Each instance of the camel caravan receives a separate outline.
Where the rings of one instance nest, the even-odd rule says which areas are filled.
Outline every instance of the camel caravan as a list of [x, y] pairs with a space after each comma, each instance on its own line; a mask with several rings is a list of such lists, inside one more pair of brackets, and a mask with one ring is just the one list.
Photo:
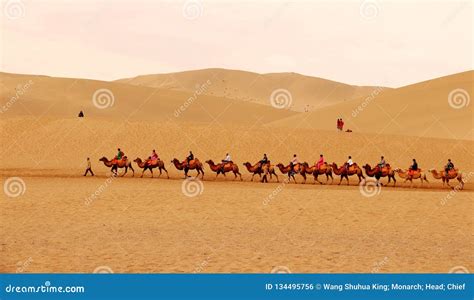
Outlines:
[[[302, 184], [306, 183], [308, 176], [313, 176], [313, 184], [332, 184], [335, 176], [339, 176], [338, 186], [344, 181], [349, 186], [349, 176], [357, 177], [359, 184], [365, 184], [367, 176], [375, 179], [376, 185], [383, 185], [380, 180], [386, 176], [388, 180], [386, 184], [396, 186], [396, 174], [403, 180], [403, 184], [409, 181], [411, 187], [414, 181], [420, 180], [422, 186], [429, 183], [427, 174], [431, 173], [432, 177], [442, 181], [443, 185], [454, 189], [448, 181], [453, 180], [459, 181], [456, 188], [463, 189], [465, 181], [462, 174], [454, 165], [450, 159], [442, 170], [430, 169], [426, 172], [419, 168], [416, 160], [406, 169], [394, 168], [386, 162], [384, 157], [373, 167], [367, 163], [361, 167], [349, 156], [347, 161], [339, 166], [334, 162], [328, 163], [322, 154], [317, 162], [312, 165], [306, 162], [301, 162], [295, 153], [289, 164], [280, 163], [273, 165], [265, 153], [262, 159], [255, 163], [245, 162], [243, 165], [252, 176], [250, 181], [254, 181], [254, 176], [258, 175], [260, 182], [265, 183], [273, 180], [281, 182], [275, 170], [279, 170], [281, 174], [286, 175], [288, 183], [298, 183], [297, 176], [302, 178]], [[215, 181], [220, 174], [225, 178], [227, 173], [232, 173], [234, 176], [233, 180], [243, 181], [238, 164], [234, 163], [228, 152], [223, 160], [215, 162], [211, 159], [205, 161], [209, 166], [210, 170], [215, 173]], [[190, 151], [188, 156], [182, 161], [175, 157], [171, 162], [177, 170], [183, 171], [185, 179], [189, 177], [189, 172], [195, 170], [197, 173], [196, 177], [204, 178], [204, 164]], [[145, 161], [138, 157], [133, 161], [142, 171], [141, 178], [146, 171], [150, 171], [152, 177], [154, 177], [153, 169], [158, 169], [159, 173], [158, 179], [164, 171], [168, 179], [170, 178], [164, 162], [158, 156], [154, 149], [151, 154]], [[113, 175], [118, 177], [118, 169], [124, 169], [124, 173], [119, 176], [125, 176], [130, 168], [133, 177], [135, 172], [131, 162], [119, 148], [118, 153], [112, 160], [102, 157], [99, 161], [103, 162], [105, 166], [110, 168]], [[319, 176], [325, 176], [326, 182], [319, 181]]]

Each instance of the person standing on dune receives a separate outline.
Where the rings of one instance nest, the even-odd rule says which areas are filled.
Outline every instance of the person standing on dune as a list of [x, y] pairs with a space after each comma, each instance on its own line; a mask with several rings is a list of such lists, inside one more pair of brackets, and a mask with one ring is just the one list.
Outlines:
[[88, 156], [86, 161], [87, 165], [87, 168], [83, 176], [88, 176], [86, 175], [90, 172], [92, 177], [93, 175], [94, 177], [94, 174], [91, 168], [91, 162], [89, 157]]

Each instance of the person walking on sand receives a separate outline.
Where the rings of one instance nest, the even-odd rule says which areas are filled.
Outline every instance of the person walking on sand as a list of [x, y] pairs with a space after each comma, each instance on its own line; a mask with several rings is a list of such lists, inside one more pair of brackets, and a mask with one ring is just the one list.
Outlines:
[[90, 172], [92, 177], [93, 175], [94, 177], [94, 174], [91, 168], [91, 162], [89, 157], [88, 156], [86, 162], [87, 166], [86, 164], [87, 167], [85, 172], [83, 176], [88, 176], [86, 175]]
[[341, 129], [340, 125], [340, 121], [341, 121], [339, 117], [337, 120], [337, 130], [340, 131]]
[[343, 131], [344, 123], [343, 119], [341, 117], [340, 122], [340, 131]]

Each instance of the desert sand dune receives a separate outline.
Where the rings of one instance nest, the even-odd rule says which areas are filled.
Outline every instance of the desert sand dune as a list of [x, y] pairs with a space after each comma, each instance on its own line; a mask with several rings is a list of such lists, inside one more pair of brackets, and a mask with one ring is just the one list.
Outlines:
[[162, 74], [143, 75], [135, 77], [117, 80], [121, 82], [141, 86], [146, 86], [192, 92], [197, 84], [204, 81], [210, 80], [213, 84], [206, 94], [262, 104], [271, 105], [269, 100], [274, 90], [285, 89], [291, 94], [292, 102], [290, 109], [298, 111], [304, 111], [306, 107], [310, 110], [332, 105], [336, 103], [369, 95], [377, 87], [363, 86], [354, 86], [321, 78], [306, 76], [295, 73], [279, 73], [261, 74], [243, 71], [222, 69], [217, 68]]
[[392, 134], [459, 139], [473, 139], [473, 104], [469, 105], [470, 99], [474, 93], [474, 71], [468, 71], [415, 84], [391, 90], [380, 89], [373, 92], [372, 96], [365, 97], [341, 103], [312, 112], [303, 117], [295, 116], [282, 120], [275, 121], [273, 125], [280, 127], [294, 126], [299, 128], [316, 129], [335, 129], [335, 120], [341, 116], [345, 122], [345, 127], [358, 132], [370, 132], [382, 134]]
[[[286, 266], [293, 272], [444, 272], [460, 265], [472, 270], [472, 199], [474, 172], [471, 105], [457, 111], [447, 107], [446, 94], [454, 87], [464, 88], [472, 94], [472, 72], [393, 90], [386, 90], [353, 120], [349, 121], [355, 99], [310, 113], [300, 113], [241, 100], [245, 93], [238, 90], [223, 95], [223, 85], [218, 84], [221, 94], [199, 96], [184, 109], [179, 109], [193, 94], [190, 90], [164, 85], [157, 88], [123, 83], [1, 73], [0, 180], [4, 185], [10, 177], [20, 177], [25, 183], [24, 193], [14, 199], [1, 192], [0, 245], [0, 272], [93, 272], [98, 266], [107, 266], [117, 272], [270, 272], [276, 266]], [[364, 196], [353, 177], [350, 186], [293, 184], [273, 183], [248, 182], [250, 175], [241, 163], [258, 161], [266, 152], [273, 163], [288, 163], [294, 153], [312, 165], [322, 152], [329, 162], [343, 163], [350, 154], [358, 164], [375, 164], [383, 154], [393, 167], [407, 168], [415, 157], [422, 169], [441, 168], [449, 157], [468, 177], [465, 191], [450, 191], [429, 175], [430, 185], [421, 187], [420, 181], [402, 188], [399, 176], [397, 187], [382, 187], [380, 194], [370, 197]], [[170, 163], [172, 158], [184, 159], [190, 149], [202, 161], [209, 159], [220, 161], [228, 151], [239, 165], [245, 181], [216, 180], [206, 164], [203, 186], [199, 195], [191, 199], [184, 194], [182, 175]], [[141, 172], [134, 162], [135, 177], [108, 179], [109, 169], [97, 161], [103, 156], [112, 157], [118, 147], [122, 148], [130, 159], [146, 158], [154, 148], [166, 163], [171, 179], [136, 178]], [[94, 91], [105, 88], [113, 91], [115, 103], [100, 110], [91, 102]], [[431, 131], [429, 119], [432, 113], [461, 139], [444, 131]], [[335, 120], [340, 112], [355, 133], [343, 133], [335, 131]], [[396, 114], [406, 104], [410, 106], [400, 114], [399, 124], [388, 123], [386, 115], [377, 110], [378, 106]], [[82, 177], [86, 157], [90, 157], [96, 177]], [[255, 97], [267, 93], [263, 87], [255, 89]], [[81, 108], [86, 112], [86, 118], [75, 117]], [[189, 88], [195, 82], [189, 78]], [[19, 88], [23, 94], [15, 96]]]
[[[27, 116], [49, 116], [59, 118], [68, 118], [75, 117], [80, 110], [84, 110], [86, 116], [90, 117], [114, 120], [166, 121], [170, 118], [180, 122], [223, 123], [238, 123], [245, 124], [254, 117], [261, 118], [263, 122], [271, 122], [297, 113], [282, 109], [277, 110], [272, 107], [202, 94], [206, 90], [213, 86], [204, 81], [191, 92], [187, 92], [136, 86], [120, 83], [81, 79], [59, 78], [43, 76], [21, 75], [5, 73], [0, 73], [1, 86], [0, 95], [4, 108], [7, 102], [12, 102], [11, 106], [3, 110], [2, 117]], [[105, 108], [101, 109], [94, 106], [92, 99], [97, 90], [99, 92], [97, 97], [104, 96], [103, 102], [97, 102]], [[18, 96], [18, 100], [12, 100], [19, 91], [23, 93]]]

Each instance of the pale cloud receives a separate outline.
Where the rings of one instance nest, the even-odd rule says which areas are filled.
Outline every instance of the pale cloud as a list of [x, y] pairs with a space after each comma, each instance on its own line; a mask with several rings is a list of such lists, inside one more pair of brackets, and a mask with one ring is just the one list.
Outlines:
[[375, 1], [376, 5], [365, 16], [360, 1], [335, 2], [331, 1], [198, 1], [198, 15], [185, 16], [194, 10], [184, 10], [185, 1], [124, 0], [120, 1], [63, 1], [57, 0], [35, 1], [21, 0], [25, 14], [13, 19], [5, 17], [5, 0], [2, 2], [1, 37], [1, 71], [109, 80], [142, 74], [159, 73], [214, 67], [249, 70], [262, 73], [277, 72], [295, 72], [354, 84], [398, 86], [466, 70], [473, 69], [473, 18], [472, 2], [435, 1]]

